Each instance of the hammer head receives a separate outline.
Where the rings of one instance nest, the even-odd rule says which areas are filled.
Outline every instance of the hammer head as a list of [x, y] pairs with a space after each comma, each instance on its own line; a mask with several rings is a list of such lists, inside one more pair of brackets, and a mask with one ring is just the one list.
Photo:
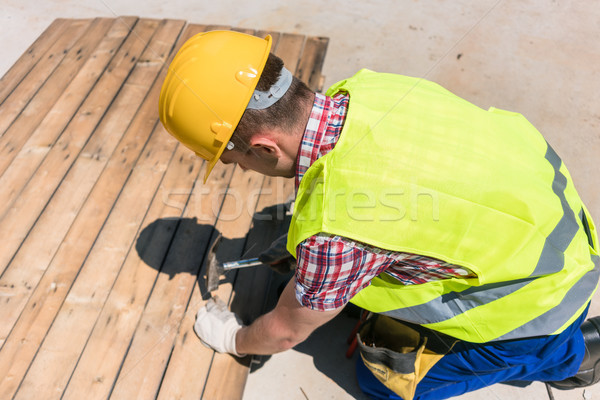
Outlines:
[[216, 257], [216, 253], [219, 245], [222, 239], [222, 236], [219, 232], [219, 234], [211, 246], [208, 253], [206, 258], [207, 262], [206, 277], [206, 287], [208, 292], [211, 292], [217, 289], [219, 285], [220, 276], [223, 272], [223, 267], [218, 262]]

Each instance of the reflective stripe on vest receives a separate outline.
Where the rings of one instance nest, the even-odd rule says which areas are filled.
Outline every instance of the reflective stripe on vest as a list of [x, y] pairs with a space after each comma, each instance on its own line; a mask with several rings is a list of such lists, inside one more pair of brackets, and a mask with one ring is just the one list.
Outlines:
[[[564, 214], [546, 240], [536, 267], [530, 277], [508, 282], [503, 282], [471, 287], [463, 291], [447, 293], [427, 303], [381, 313], [392, 317], [431, 327], [438, 322], [448, 320], [469, 310], [507, 296], [537, 280], [540, 275], [555, 273], [564, 268], [564, 254], [579, 228], [575, 216], [564, 195], [567, 179], [560, 171], [562, 161], [549, 145], [545, 157], [554, 168], [555, 176], [552, 186], [553, 191], [560, 199]], [[591, 255], [596, 268], [589, 271], [571, 287], [560, 304], [538, 317], [506, 334], [494, 339], [501, 340], [552, 334], [560, 330], [564, 323], [565, 316], [578, 316], [588, 302], [596, 288], [600, 272], [600, 257]], [[582, 208], [579, 219], [587, 219]], [[593, 239], [588, 232], [588, 239], [591, 245]]]
[[569, 206], [564, 194], [567, 182], [566, 177], [560, 172], [561, 160], [549, 144], [545, 157], [554, 169], [554, 179], [552, 183], [552, 189], [560, 200], [563, 211], [563, 215], [554, 229], [546, 239], [540, 258], [535, 269], [531, 275], [536, 276], [560, 271], [564, 265], [564, 253], [574, 237], [579, 228], [573, 211]]
[[[483, 111], [431, 82], [387, 74], [378, 74], [363, 70], [354, 77], [336, 84], [327, 92], [346, 91], [350, 94], [348, 114], [340, 139], [332, 151], [315, 162], [302, 178], [288, 237], [288, 250], [294, 255], [297, 244], [319, 232], [339, 235], [385, 249], [428, 256], [468, 268], [478, 275], [476, 279], [455, 278], [415, 285], [403, 285], [384, 272], [351, 300], [360, 307], [423, 325], [466, 341], [479, 342], [559, 333], [582, 312], [595, 290], [599, 276], [597, 256], [598, 240], [589, 214], [582, 210], [578, 219], [576, 213], [584, 207], [561, 160], [537, 131], [519, 114], [493, 109]], [[431, 209], [439, 208], [439, 219], [419, 208], [417, 192], [416, 210], [407, 211], [413, 204], [408, 194], [413, 186], [431, 196]], [[368, 200], [353, 205], [355, 198]]]

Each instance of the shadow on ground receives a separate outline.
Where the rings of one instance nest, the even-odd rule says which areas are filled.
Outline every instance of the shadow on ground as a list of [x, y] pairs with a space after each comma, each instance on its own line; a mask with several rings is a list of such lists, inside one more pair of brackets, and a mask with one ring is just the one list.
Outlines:
[[[140, 234], [135, 246], [139, 256], [149, 266], [167, 275], [172, 279], [179, 273], [196, 274], [201, 292], [205, 298], [209, 295], [206, 290], [205, 279], [206, 269], [205, 258], [210, 246], [219, 233], [213, 225], [201, 224], [194, 218], [168, 218], [156, 220], [144, 228]], [[345, 354], [348, 347], [346, 340], [358, 320], [347, 312], [340, 315], [314, 332], [307, 340], [294, 348], [295, 352], [303, 354], [311, 358], [303, 357], [307, 365], [298, 365], [298, 371], [307, 375], [308, 382], [316, 375], [322, 374], [348, 394], [349, 398], [366, 399], [356, 384], [354, 367], [357, 354], [351, 359], [346, 358]], [[240, 256], [246, 258], [255, 256], [286, 230], [289, 221], [264, 217], [277, 213], [280, 207], [275, 206], [259, 211], [246, 237], [233, 239], [223, 238], [216, 255], [219, 262], [230, 261]], [[292, 272], [285, 275], [272, 273], [266, 286], [265, 302], [262, 308], [263, 313], [274, 307], [282, 287], [293, 276]], [[270, 357], [261, 357], [252, 365], [251, 374], [268, 365]], [[232, 304], [231, 308], [235, 311], [244, 305]], [[248, 322], [259, 315], [245, 315]], [[285, 377], [276, 385], [285, 386]], [[224, 280], [231, 280], [230, 276], [225, 276]]]

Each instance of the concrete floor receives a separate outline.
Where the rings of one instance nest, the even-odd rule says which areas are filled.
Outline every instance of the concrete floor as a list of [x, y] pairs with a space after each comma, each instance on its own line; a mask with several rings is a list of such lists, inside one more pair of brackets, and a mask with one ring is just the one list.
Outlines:
[[[491, 106], [521, 112], [540, 130], [568, 166], [580, 193], [596, 221], [600, 221], [600, 180], [597, 163], [600, 152], [600, 59], [600, 7], [596, 0], [480, 0], [393, 1], [377, 0], [366, 1], [316, 0], [290, 1], [260, 0], [245, 2], [230, 0], [211, 1], [201, 0], [142, 1], [102, 0], [1, 0], [0, 5], [0, 37], [3, 53], [0, 63], [0, 76], [8, 69], [52, 20], [58, 17], [83, 17], [127, 15], [163, 18], [181, 18], [193, 23], [216, 24], [325, 36], [330, 38], [324, 70], [326, 87], [364, 67], [383, 72], [395, 72], [434, 80], [459, 95], [484, 108]], [[353, 322], [339, 318], [317, 332], [309, 342], [292, 351], [272, 357], [260, 368], [250, 375], [245, 399], [342, 399], [361, 398], [354, 384], [351, 363], [340, 364], [338, 343], [320, 347], [339, 332], [345, 337]], [[544, 385], [534, 384], [526, 388], [497, 385], [459, 398], [464, 399], [549, 399]], [[584, 391], [554, 392], [554, 399], [584, 399]], [[585, 399], [600, 398], [600, 387], [586, 390]], [[600, 301], [594, 300], [590, 315], [600, 315]], [[323, 350], [335, 349], [335, 354], [325, 357]]]

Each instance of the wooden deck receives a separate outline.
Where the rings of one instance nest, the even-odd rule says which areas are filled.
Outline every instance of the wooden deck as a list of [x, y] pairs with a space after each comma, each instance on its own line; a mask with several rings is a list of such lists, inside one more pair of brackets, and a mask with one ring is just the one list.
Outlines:
[[[207, 296], [203, 280], [205, 253], [219, 231], [225, 238], [218, 255], [221, 261], [254, 256], [282, 232], [283, 204], [293, 192], [292, 181], [268, 178], [230, 166], [216, 165], [207, 184], [202, 184], [205, 164], [164, 132], [157, 115], [158, 94], [170, 59], [185, 40], [197, 32], [230, 27], [187, 24], [180, 20], [160, 20], [123, 17], [112, 19], [58, 19], [45, 30], [0, 81], [0, 399], [152, 399], [241, 399], [251, 360], [214, 353], [200, 343], [193, 331], [194, 315]], [[328, 41], [324, 38], [281, 33], [241, 30], [261, 36], [273, 34], [274, 52], [283, 58], [287, 67], [317, 91], [322, 84], [321, 69]], [[229, 302], [247, 322], [261, 313], [271, 273], [265, 266], [226, 275], [216, 294]]]

